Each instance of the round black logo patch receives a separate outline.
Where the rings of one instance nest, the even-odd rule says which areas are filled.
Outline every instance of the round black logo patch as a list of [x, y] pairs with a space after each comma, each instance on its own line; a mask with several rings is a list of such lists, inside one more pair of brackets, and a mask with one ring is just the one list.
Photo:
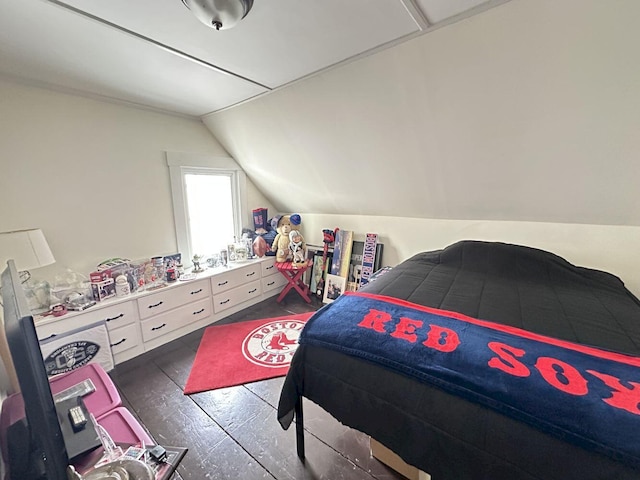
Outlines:
[[77, 341], [59, 347], [46, 357], [44, 361], [47, 375], [51, 376], [67, 372], [87, 364], [96, 356], [100, 348], [98, 344], [87, 341]]

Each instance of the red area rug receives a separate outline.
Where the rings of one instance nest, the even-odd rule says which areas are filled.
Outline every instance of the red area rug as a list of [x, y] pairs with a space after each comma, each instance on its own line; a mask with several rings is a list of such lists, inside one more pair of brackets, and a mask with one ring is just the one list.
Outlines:
[[305, 323], [314, 312], [302, 314], [242, 322], [208, 327], [205, 331], [184, 389], [185, 395], [287, 375], [291, 359], [297, 347], [297, 338]]

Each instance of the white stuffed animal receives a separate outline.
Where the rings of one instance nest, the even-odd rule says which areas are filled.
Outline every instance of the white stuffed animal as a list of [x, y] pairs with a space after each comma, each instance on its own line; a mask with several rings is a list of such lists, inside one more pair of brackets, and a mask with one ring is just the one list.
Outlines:
[[289, 234], [289, 249], [291, 253], [292, 263], [304, 263], [306, 256], [306, 246], [303, 238], [301, 234], [298, 230], [292, 230]]

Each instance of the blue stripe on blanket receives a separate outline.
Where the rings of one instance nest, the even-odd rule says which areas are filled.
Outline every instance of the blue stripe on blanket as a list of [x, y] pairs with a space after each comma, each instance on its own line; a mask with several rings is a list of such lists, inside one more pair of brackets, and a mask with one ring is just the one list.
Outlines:
[[499, 411], [550, 433], [606, 455], [624, 463], [640, 467], [640, 358], [614, 353], [546, 337], [515, 328], [471, 318], [460, 314], [429, 308], [392, 298], [356, 292], [343, 295], [317, 312], [308, 322], [299, 339], [299, 343], [327, 348], [365, 359]]

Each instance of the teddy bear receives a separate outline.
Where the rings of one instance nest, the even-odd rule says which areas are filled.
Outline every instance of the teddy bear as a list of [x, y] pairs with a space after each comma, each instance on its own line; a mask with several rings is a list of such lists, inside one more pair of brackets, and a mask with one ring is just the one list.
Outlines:
[[288, 261], [292, 259], [292, 253], [289, 247], [290, 240], [289, 235], [292, 230], [300, 226], [301, 222], [301, 218], [299, 214], [293, 214], [289, 215], [277, 216], [272, 220], [272, 227], [278, 232], [272, 244], [271, 250], [276, 253], [276, 262], [280, 263]]

